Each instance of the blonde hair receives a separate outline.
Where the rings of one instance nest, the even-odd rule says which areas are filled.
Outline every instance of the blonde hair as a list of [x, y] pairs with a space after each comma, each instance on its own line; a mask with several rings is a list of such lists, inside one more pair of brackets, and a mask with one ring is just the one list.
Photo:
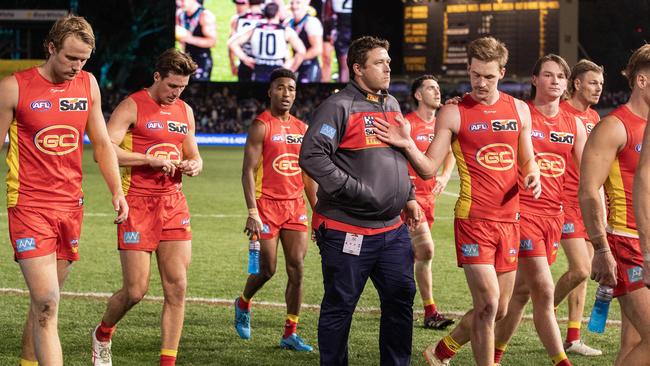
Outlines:
[[568, 81], [568, 91], [571, 96], [575, 93], [575, 80], [579, 78], [584, 74], [591, 71], [602, 74], [605, 72], [603, 66], [598, 65], [589, 60], [583, 59], [576, 63], [571, 70], [571, 75]]
[[468, 64], [471, 63], [472, 58], [485, 62], [497, 61], [500, 68], [504, 68], [508, 60], [508, 51], [504, 43], [492, 37], [484, 37], [473, 40], [468, 46], [467, 51]]
[[629, 60], [626, 68], [623, 72], [623, 75], [627, 78], [630, 88], [634, 89], [635, 80], [638, 73], [642, 70], [650, 67], [650, 44], [645, 44], [636, 50], [632, 55]]
[[43, 43], [46, 56], [49, 59], [49, 44], [52, 43], [56, 51], [60, 50], [66, 38], [70, 36], [73, 36], [95, 49], [95, 37], [91, 25], [82, 17], [70, 14], [57, 20], [50, 30]]

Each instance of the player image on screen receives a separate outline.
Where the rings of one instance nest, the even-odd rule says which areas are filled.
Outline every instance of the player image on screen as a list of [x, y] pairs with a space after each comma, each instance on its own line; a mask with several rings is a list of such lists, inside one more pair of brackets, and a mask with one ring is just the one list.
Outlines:
[[[235, 14], [231, 20], [231, 30], [230, 37], [247, 30], [256, 26], [264, 19], [264, 15], [262, 11], [262, 5], [265, 0], [248, 0], [248, 7], [241, 13]], [[230, 50], [228, 51], [232, 75], [236, 75], [239, 82], [248, 82], [252, 81], [252, 74], [253, 70], [243, 62], [240, 62], [236, 65], [237, 56]], [[252, 57], [252, 54], [250, 42], [247, 42], [241, 45], [241, 47], [245, 54]]]
[[209, 10], [205, 9], [202, 4], [203, 0], [175, 0], [177, 5], [175, 34], [176, 38], [181, 44], [181, 50], [189, 54], [192, 59], [197, 63], [198, 67], [192, 78], [201, 81], [209, 81], [212, 72], [213, 62], [210, 49], [216, 45], [216, 23], [214, 14]]
[[[269, 3], [263, 9], [265, 20], [256, 26], [234, 36], [228, 41], [229, 48], [244, 64], [253, 69], [252, 82], [268, 82], [272, 71], [280, 66], [296, 72], [303, 59], [305, 52], [305, 46], [292, 28], [283, 26], [279, 21], [278, 11], [279, 7], [274, 3]], [[251, 48], [251, 56], [246, 55], [241, 46], [246, 42], [250, 42]], [[293, 57], [290, 57], [288, 43], [293, 50]]]
[[298, 70], [298, 80], [302, 83], [308, 83], [319, 82], [321, 79], [321, 70], [318, 58], [322, 53], [323, 49], [323, 28], [320, 21], [317, 17], [309, 15], [309, 0], [291, 0], [290, 7], [293, 17], [288, 20], [287, 25], [294, 29], [305, 46], [306, 52], [303, 61]]

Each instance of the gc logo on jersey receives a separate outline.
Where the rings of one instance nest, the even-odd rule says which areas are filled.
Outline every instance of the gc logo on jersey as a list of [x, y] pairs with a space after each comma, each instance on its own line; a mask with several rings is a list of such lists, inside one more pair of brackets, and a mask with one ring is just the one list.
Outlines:
[[88, 111], [88, 103], [87, 98], [59, 98], [59, 111], [63, 112], [74, 111]]
[[544, 176], [553, 178], [561, 176], [565, 172], [566, 164], [565, 159], [561, 156], [557, 154], [553, 153], [538, 153], [535, 157], [536, 162], [540, 169], [540, 174]]
[[510, 145], [503, 143], [493, 143], [485, 146], [478, 150], [475, 157], [477, 162], [482, 166], [488, 169], [498, 171], [503, 171], [511, 169], [514, 165], [515, 159], [514, 149]]
[[514, 131], [518, 131], [518, 125], [516, 120], [491, 120], [491, 124], [493, 132]]
[[299, 156], [295, 154], [291, 153], [286, 153], [280, 155], [273, 160], [272, 165], [273, 169], [278, 173], [285, 176], [294, 176], [301, 173], [301, 169], [298, 162]]
[[35, 111], [40, 112], [46, 111], [50, 109], [52, 105], [50, 101], [46, 100], [35, 100], [37, 101], [33, 101], [30, 105], [30, 108]]
[[151, 155], [157, 158], [166, 159], [176, 163], [180, 162], [182, 156], [176, 145], [169, 143], [162, 143], [151, 146], [145, 152], [146, 155]]
[[34, 136], [34, 144], [39, 151], [49, 155], [65, 155], [74, 151], [79, 147], [79, 131], [73, 127], [65, 125], [53, 125], [39, 130]]
[[550, 141], [556, 143], [563, 143], [572, 145], [574, 142], [574, 134], [565, 132], [550, 131]]
[[169, 120], [171, 121], [167, 121], [168, 129], [168, 131], [174, 133], [187, 134], [188, 132], [188, 125], [185, 123], [173, 121]]
[[287, 134], [286, 137], [286, 144], [301, 144], [303, 141], [303, 135], [299, 134]]

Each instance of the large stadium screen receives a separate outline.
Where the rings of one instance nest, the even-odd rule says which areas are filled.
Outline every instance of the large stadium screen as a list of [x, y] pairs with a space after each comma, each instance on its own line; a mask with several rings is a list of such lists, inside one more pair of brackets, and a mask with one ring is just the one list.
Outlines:
[[474, 39], [484, 36], [490, 35], [504, 42], [509, 50], [509, 60], [506, 67], [509, 76], [518, 77], [529, 76], [533, 65], [538, 57], [548, 53], [559, 53], [559, 15], [560, 1], [552, 0], [531, 1], [511, 0], [482, 1], [466, 0], [431, 1], [427, 3], [416, 0], [408, 0], [405, 5], [404, 62], [407, 73], [418, 74], [426, 72], [448, 77], [466, 76], [466, 47]]
[[[301, 83], [324, 82], [348, 82], [348, 73], [344, 63], [351, 37], [352, 15], [352, 0], [176, 0], [175, 30], [176, 46], [190, 54], [199, 66], [193, 80], [221, 82], [267, 82], [272, 70], [282, 66], [294, 69]], [[302, 48], [305, 53], [302, 61], [295, 57]]]

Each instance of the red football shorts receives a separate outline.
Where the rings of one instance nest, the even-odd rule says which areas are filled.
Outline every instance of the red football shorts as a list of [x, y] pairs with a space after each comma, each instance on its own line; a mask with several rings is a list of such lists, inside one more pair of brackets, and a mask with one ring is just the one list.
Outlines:
[[17, 260], [45, 256], [55, 252], [58, 260], [79, 261], [78, 247], [83, 217], [83, 208], [61, 211], [59, 210], [20, 206], [8, 207], [8, 223], [10, 238], [14, 251], [14, 259]]
[[519, 223], [515, 222], [503, 222], [475, 219], [460, 219], [456, 218], [454, 221], [454, 229], [456, 246], [457, 262], [458, 266], [461, 267], [466, 264], [489, 264], [494, 265], [497, 272], [509, 272], [517, 269], [517, 261], [519, 233]]
[[261, 198], [256, 201], [258, 210], [263, 226], [260, 238], [265, 240], [279, 236], [279, 231], [284, 229], [304, 232], [308, 232], [308, 219], [306, 206], [303, 197], [290, 200], [274, 200]]
[[639, 239], [622, 236], [608, 233], [607, 236], [608, 242], [617, 265], [617, 285], [614, 289], [613, 296], [618, 297], [644, 287], [643, 276], [643, 256], [641, 252]]
[[519, 258], [530, 257], [546, 257], [549, 265], [555, 262], [560, 244], [560, 240], [564, 218], [562, 214], [555, 216], [545, 216], [526, 213], [522, 213], [520, 219], [520, 226], [521, 230], [520, 237]]
[[118, 225], [118, 249], [123, 250], [156, 251], [160, 241], [186, 241], [192, 239], [189, 210], [185, 197], [182, 191], [171, 195], [155, 196], [147, 196], [127, 195], [126, 200], [129, 206], [129, 215], [126, 221]]
[[416, 201], [420, 207], [421, 210], [424, 214], [426, 219], [429, 226], [433, 225], [434, 221], [435, 207], [435, 201], [436, 197], [433, 194], [425, 196], [420, 195], [416, 195]]
[[580, 208], [578, 205], [568, 205], [563, 207], [564, 211], [564, 223], [562, 228], [562, 232], [561, 239], [583, 238], [587, 240], [589, 239], [584, 225], [582, 216]]

